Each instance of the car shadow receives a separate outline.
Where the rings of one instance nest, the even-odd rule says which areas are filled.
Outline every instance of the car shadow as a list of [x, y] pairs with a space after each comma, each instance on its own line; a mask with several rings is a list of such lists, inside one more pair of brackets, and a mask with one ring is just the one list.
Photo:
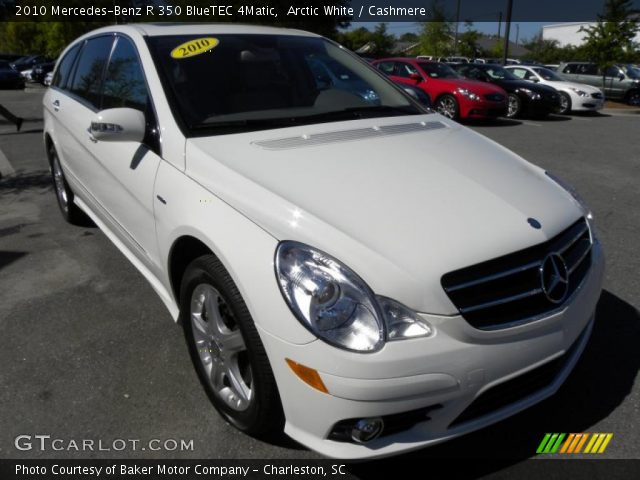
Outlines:
[[541, 116], [535, 116], [527, 117], [528, 119], [536, 121], [550, 122], [569, 121], [573, 119], [569, 116], [557, 114], [550, 114], [545, 116], [539, 117]]
[[0, 196], [15, 195], [25, 190], [36, 189], [41, 189], [44, 191], [52, 190], [52, 182], [50, 173], [47, 171], [39, 171], [26, 174], [20, 173], [4, 177], [0, 177]]
[[505, 118], [493, 118], [491, 119], [466, 119], [460, 123], [466, 126], [483, 127], [498, 127], [515, 126], [520, 125], [523, 123], [517, 120]]
[[382, 471], [396, 471], [400, 468], [425, 467], [434, 462], [442, 461], [450, 469], [460, 468], [460, 475], [451, 470], [455, 478], [476, 478], [519, 463], [536, 455], [536, 449], [546, 432], [585, 432], [610, 415], [631, 392], [640, 366], [640, 357], [637, 352], [640, 344], [640, 311], [611, 292], [604, 290], [598, 303], [595, 323], [591, 338], [580, 360], [566, 382], [554, 396], [527, 410], [491, 426], [447, 442], [404, 455], [367, 463], [349, 465], [350, 472], [360, 478], [369, 478]]
[[602, 117], [603, 118], [610, 117], [613, 115], [603, 113], [596, 111], [575, 111], [570, 113], [570, 115], [574, 117], [593, 118], [598, 118]]

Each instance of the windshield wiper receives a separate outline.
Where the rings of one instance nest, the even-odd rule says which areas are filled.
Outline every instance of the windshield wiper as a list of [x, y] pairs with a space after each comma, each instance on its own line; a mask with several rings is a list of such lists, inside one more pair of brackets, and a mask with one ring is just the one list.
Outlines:
[[249, 127], [281, 126], [288, 126], [296, 123], [296, 119], [291, 117], [284, 117], [280, 118], [254, 119], [243, 119], [214, 122], [207, 122], [193, 125], [190, 127], [197, 130], [199, 129], [222, 128]]
[[413, 106], [397, 107], [377, 105], [369, 105], [371, 106], [352, 107], [340, 110], [324, 112], [316, 114], [299, 116], [258, 119], [243, 119], [201, 123], [191, 126], [195, 130], [218, 129], [223, 129], [227, 128], [231, 129], [244, 127], [249, 128], [280, 127], [309, 124], [318, 121], [341, 120], [368, 118], [373, 116], [402, 115], [407, 115], [420, 113]]

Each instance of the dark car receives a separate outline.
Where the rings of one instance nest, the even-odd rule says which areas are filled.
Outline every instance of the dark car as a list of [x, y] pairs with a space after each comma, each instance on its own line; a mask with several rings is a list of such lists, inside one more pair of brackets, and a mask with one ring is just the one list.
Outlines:
[[31, 56], [26, 56], [19, 59], [10, 64], [12, 68], [19, 72], [21, 71], [30, 69], [37, 64], [51, 61], [51, 59], [45, 56], [41, 55], [29, 55]]
[[26, 86], [24, 80], [19, 72], [11, 68], [8, 62], [0, 60], [0, 89], [22, 89]]
[[407, 94], [420, 103], [424, 106], [430, 108], [432, 107], [432, 103], [429, 95], [424, 91], [418, 87], [405, 84], [398, 82], [394, 82], [404, 90]]
[[46, 74], [50, 72], [54, 69], [55, 65], [55, 61], [50, 61], [52, 62], [47, 62], [38, 64], [33, 67], [31, 75], [31, 79], [36, 82], [43, 84]]
[[560, 96], [554, 88], [525, 81], [519, 79], [501, 66], [489, 64], [462, 64], [453, 66], [460, 74], [470, 79], [487, 82], [500, 86], [508, 93], [508, 104], [507, 117], [511, 118], [523, 115], [543, 117], [560, 109]]

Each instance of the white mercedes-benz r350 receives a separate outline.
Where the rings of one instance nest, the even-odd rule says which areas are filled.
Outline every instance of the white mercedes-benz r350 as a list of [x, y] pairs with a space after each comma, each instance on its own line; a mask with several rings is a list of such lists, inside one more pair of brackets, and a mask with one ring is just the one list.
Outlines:
[[211, 401], [224, 418], [244, 432], [259, 436], [282, 430], [307, 447], [331, 457], [362, 458], [385, 456], [434, 444], [483, 427], [521, 411], [556, 392], [572, 370], [588, 341], [602, 284], [604, 262], [590, 212], [577, 194], [559, 179], [469, 129], [425, 109], [368, 64], [329, 39], [302, 31], [239, 25], [140, 25], [98, 29], [78, 39], [62, 53], [44, 100], [44, 140], [60, 210], [71, 223], [90, 217], [148, 280], [175, 319], [181, 322], [194, 366]]

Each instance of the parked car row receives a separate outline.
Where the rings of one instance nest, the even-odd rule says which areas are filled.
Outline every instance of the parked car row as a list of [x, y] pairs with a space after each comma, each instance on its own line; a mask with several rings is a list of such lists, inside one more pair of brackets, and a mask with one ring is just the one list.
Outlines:
[[600, 69], [596, 64], [585, 62], [567, 62], [559, 65], [557, 71], [561, 76], [567, 80], [573, 81], [598, 87], [603, 87], [606, 97], [615, 100], [623, 101], [631, 105], [640, 105], [640, 68], [634, 65], [626, 64], [620, 64], [614, 65], [604, 70]]
[[[2, 72], [0, 82], [0, 88], [24, 88], [25, 82], [36, 82], [44, 84], [46, 74], [52, 71], [55, 65], [55, 61], [43, 55], [35, 55], [23, 56], [11, 54], [0, 54], [0, 62], [2, 62]], [[22, 77], [19, 82], [16, 77]]]

